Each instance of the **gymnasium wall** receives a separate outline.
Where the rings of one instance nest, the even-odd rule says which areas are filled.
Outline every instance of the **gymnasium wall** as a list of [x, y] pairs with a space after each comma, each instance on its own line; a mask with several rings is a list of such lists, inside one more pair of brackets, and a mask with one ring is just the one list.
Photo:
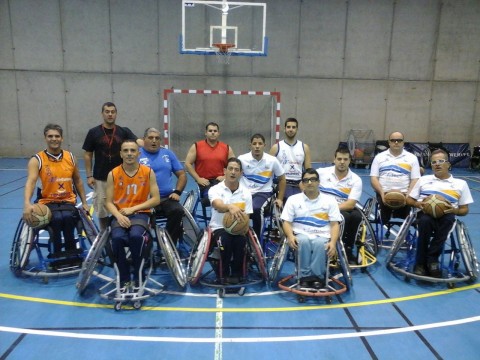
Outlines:
[[[118, 107], [118, 124], [127, 125], [139, 136], [147, 126], [163, 126], [163, 90], [167, 88], [278, 91], [282, 94], [282, 120], [292, 115], [300, 121], [299, 137], [311, 146], [313, 161], [329, 161], [339, 141], [345, 141], [350, 129], [373, 129], [376, 139], [383, 139], [393, 130], [401, 130], [410, 142], [439, 142], [480, 144], [480, 0], [263, 0], [267, 5], [267, 35], [269, 39], [268, 58], [234, 57], [229, 66], [217, 64], [215, 57], [178, 54], [178, 40], [181, 24], [181, 2], [177, 0], [0, 0], [0, 156], [27, 157], [44, 146], [42, 129], [48, 121], [62, 125], [66, 130], [64, 146], [79, 155], [87, 129], [101, 122], [101, 103], [114, 100]], [[197, 121], [190, 125], [198, 130], [198, 139], [203, 137], [204, 121]], [[228, 126], [228, 119], [213, 119], [223, 123], [223, 129]], [[194, 139], [180, 146], [187, 148]]]

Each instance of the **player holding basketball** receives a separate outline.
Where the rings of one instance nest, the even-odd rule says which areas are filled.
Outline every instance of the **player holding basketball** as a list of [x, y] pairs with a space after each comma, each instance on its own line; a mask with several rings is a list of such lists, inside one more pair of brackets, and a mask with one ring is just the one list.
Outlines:
[[65, 252], [76, 252], [75, 230], [79, 219], [78, 212], [75, 207], [77, 199], [75, 191], [79, 196], [85, 211], [88, 210], [83, 184], [75, 158], [72, 153], [61, 148], [63, 140], [63, 129], [57, 124], [47, 124], [44, 129], [44, 135], [47, 146], [45, 150], [39, 152], [29, 160], [27, 180], [25, 184], [23, 218], [27, 224], [31, 224], [33, 207], [30, 201], [34, 193], [38, 178], [41, 182], [38, 202], [47, 205], [53, 214], [49, 224], [50, 240], [49, 244], [53, 244], [53, 249], [49, 248], [50, 257], [65, 256], [62, 252], [62, 232], [65, 243]]
[[235, 156], [232, 149], [229, 145], [218, 140], [220, 135], [219, 125], [213, 122], [206, 124], [205, 139], [198, 141], [191, 146], [187, 154], [185, 162], [185, 168], [198, 184], [200, 191], [200, 195], [202, 206], [209, 206], [208, 193], [210, 187], [224, 180], [224, 170], [227, 164], [228, 159]]
[[87, 181], [88, 186], [94, 190], [93, 203], [95, 212], [99, 220], [100, 229], [103, 230], [108, 226], [109, 220], [109, 214], [105, 208], [106, 188], [106, 182], [109, 171], [123, 162], [120, 156], [120, 147], [123, 140], [130, 139], [136, 140], [139, 145], [143, 147], [143, 141], [135, 136], [129, 128], [116, 125], [117, 109], [115, 104], [111, 102], [107, 102], [102, 105], [102, 111], [103, 123], [90, 129], [87, 134], [82, 147], [84, 151], [84, 157]]
[[123, 163], [110, 171], [107, 178], [106, 197], [106, 208], [113, 216], [111, 223], [111, 234], [113, 251], [118, 267], [121, 287], [128, 287], [131, 281], [130, 266], [126, 257], [125, 246], [129, 247], [134, 270], [133, 278], [135, 282], [139, 281], [139, 273], [142, 257], [142, 250], [146, 234], [149, 230], [149, 221], [151, 209], [160, 204], [160, 196], [154, 171], [147, 166], [138, 163], [138, 159], [140, 154], [138, 144], [133, 140], [125, 140], [121, 145], [120, 155]]
[[416, 261], [414, 273], [418, 275], [429, 275], [433, 277], [441, 277], [442, 275], [438, 260], [446, 240], [455, 223], [455, 216], [464, 216], [468, 214], [469, 210], [469, 204], [474, 202], [467, 184], [464, 180], [454, 178], [449, 171], [451, 167], [447, 153], [441, 149], [432, 151], [431, 164], [434, 174], [421, 177], [409, 194], [407, 201], [408, 204], [423, 210], [423, 205], [422, 200], [431, 195], [435, 194], [440, 195], [450, 202], [451, 206], [446, 210], [446, 214], [439, 218], [434, 218], [422, 211], [417, 215], [418, 225], [418, 237]]
[[349, 263], [353, 265], [358, 264], [353, 253], [353, 249], [359, 225], [362, 220], [362, 216], [359, 209], [356, 208], [356, 203], [361, 199], [363, 183], [360, 177], [349, 169], [351, 159], [351, 155], [347, 147], [340, 147], [336, 149], [334, 159], [334, 165], [329, 167], [316, 169], [319, 175], [320, 185], [320, 191], [325, 194], [332, 196], [336, 199], [341, 213], [344, 218], [343, 242], [344, 242]]
[[296, 138], [298, 130], [298, 121], [294, 118], [287, 118], [284, 125], [285, 138], [277, 144], [273, 145], [270, 150], [269, 154], [276, 157], [284, 168], [286, 180], [286, 187], [283, 201], [285, 202], [288, 197], [294, 194], [302, 192], [299, 186], [301, 180], [301, 176], [304, 169], [311, 167], [311, 159], [309, 146]]
[[241, 155], [238, 157], [242, 164], [244, 173], [241, 179], [241, 183], [251, 191], [253, 200], [253, 217], [252, 215], [253, 228], [258, 237], [260, 237], [263, 225], [264, 215], [264, 210], [273, 194], [273, 178], [275, 175], [278, 179], [278, 195], [275, 201], [278, 207], [282, 209], [286, 183], [284, 170], [277, 158], [269, 154], [264, 153], [265, 143], [265, 139], [263, 135], [259, 134], [254, 134], [250, 140], [251, 152]]
[[252, 203], [252, 197], [250, 191], [241, 184], [239, 180], [242, 176], [242, 162], [238, 159], [233, 157], [228, 159], [226, 167], [224, 170], [224, 180], [218, 184], [210, 188], [208, 193], [209, 199], [212, 205], [212, 215], [209, 225], [213, 233], [212, 242], [215, 246], [218, 242], [222, 261], [221, 277], [217, 270], [218, 282], [238, 283], [243, 274], [242, 267], [245, 254], [246, 239], [246, 235], [233, 235], [228, 233], [223, 227], [223, 217], [226, 212], [230, 212], [236, 219], [241, 220], [242, 213], [250, 214], [253, 212]]
[[303, 193], [295, 194], [288, 198], [281, 216], [284, 221], [283, 228], [290, 247], [297, 251], [299, 267], [298, 272], [300, 287], [306, 288], [311, 287], [318, 289], [323, 288], [326, 283], [325, 277], [327, 260], [326, 255], [333, 257], [336, 253], [336, 243], [339, 237], [340, 229], [339, 223], [342, 219], [337, 202], [333, 197], [319, 193], [319, 177], [317, 171], [312, 168], [308, 168], [302, 173]]
[[407, 206], [392, 211], [392, 209], [385, 205], [385, 199], [384, 197], [387, 192], [395, 190], [401, 192], [406, 195], [413, 187], [420, 177], [420, 169], [417, 157], [404, 149], [404, 135], [400, 132], [392, 132], [389, 136], [389, 149], [386, 150], [376, 155], [371, 165], [370, 180], [377, 197], [377, 201], [380, 207], [382, 224], [386, 224], [390, 220], [393, 211], [395, 216], [402, 218], [406, 218], [411, 208]]

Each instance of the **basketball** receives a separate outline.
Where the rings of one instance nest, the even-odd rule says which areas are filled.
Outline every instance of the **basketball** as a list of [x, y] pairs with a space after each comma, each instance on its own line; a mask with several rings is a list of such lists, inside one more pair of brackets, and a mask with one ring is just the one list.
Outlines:
[[387, 192], [384, 196], [384, 201], [387, 206], [393, 209], [398, 209], [404, 207], [406, 204], [406, 198], [404, 194], [398, 191], [393, 191]]
[[453, 208], [450, 202], [440, 195], [433, 194], [427, 197], [423, 201], [423, 211], [434, 218], [439, 218], [445, 215], [445, 210]]
[[50, 209], [46, 205], [38, 203], [37, 203], [33, 205], [33, 210], [32, 214], [33, 220], [30, 225], [32, 228], [37, 229], [45, 227], [50, 221], [52, 215]]
[[226, 231], [230, 234], [235, 235], [244, 235], [248, 232], [249, 226], [249, 217], [246, 213], [242, 212], [243, 218], [243, 220], [239, 221], [234, 218], [230, 212], [226, 212], [223, 218], [223, 226]]

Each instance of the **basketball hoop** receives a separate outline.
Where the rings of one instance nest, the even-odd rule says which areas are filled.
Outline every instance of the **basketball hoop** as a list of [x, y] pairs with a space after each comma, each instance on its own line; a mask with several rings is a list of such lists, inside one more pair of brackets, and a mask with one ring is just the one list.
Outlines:
[[232, 53], [228, 50], [235, 47], [235, 44], [229, 43], [213, 43], [212, 46], [216, 48], [217, 48], [215, 54], [216, 52], [217, 61], [218, 63], [229, 64], [231, 54]]

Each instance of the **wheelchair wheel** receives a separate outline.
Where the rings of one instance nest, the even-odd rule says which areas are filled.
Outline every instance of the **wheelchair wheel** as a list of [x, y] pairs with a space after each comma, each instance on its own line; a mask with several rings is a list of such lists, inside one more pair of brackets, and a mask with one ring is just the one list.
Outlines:
[[208, 256], [210, 246], [211, 238], [211, 233], [209, 230], [205, 230], [202, 237], [195, 246], [190, 256], [188, 267], [188, 277], [189, 281], [192, 285], [196, 284], [202, 275], [202, 271]]
[[193, 190], [191, 190], [188, 194], [183, 204], [183, 206], [190, 214], [191, 215], [195, 205], [195, 194]]
[[378, 244], [375, 232], [370, 222], [362, 211], [362, 222], [359, 227], [360, 240], [363, 244], [368, 252], [374, 256], [376, 256], [378, 252]]
[[193, 218], [190, 212], [185, 208], [184, 210], [183, 223], [184, 235], [184, 239], [189, 246], [193, 249], [199, 240], [202, 234], [202, 232]]
[[80, 271], [76, 285], [78, 293], [82, 294], [88, 284], [89, 281], [98, 262], [98, 261], [102, 254], [105, 246], [110, 236], [110, 230], [106, 229], [100, 233], [94, 241], [82, 265], [81, 271]]
[[259, 271], [259, 272], [264, 280], [268, 280], [268, 274], [266, 269], [266, 265], [261, 246], [259, 241], [256, 235], [252, 229], [249, 229], [247, 236], [247, 244], [250, 255], [252, 256]]
[[179, 287], [185, 288], [187, 282], [187, 278], [185, 270], [183, 266], [179, 255], [176, 248], [167, 231], [157, 226], [155, 228], [156, 240], [164, 256], [166, 263]]
[[82, 208], [78, 208], [78, 212], [83, 226], [84, 235], [89, 241], [91, 246], [96, 239], [98, 234], [99, 234], [99, 230], [94, 221], [91, 215], [86, 213], [85, 212]]
[[23, 219], [21, 219], [17, 227], [12, 245], [10, 257], [10, 269], [16, 276], [20, 276], [25, 268], [28, 264], [30, 253], [33, 247], [34, 240], [36, 235], [34, 229], [33, 229], [25, 223]]
[[387, 255], [386, 260], [387, 268], [393, 259], [395, 255], [399, 252], [402, 247], [406, 243], [409, 230], [410, 226], [413, 224], [416, 219], [416, 213], [411, 213], [405, 220], [400, 229], [397, 236], [392, 245], [388, 254]]
[[336, 243], [337, 255], [340, 266], [341, 271], [344, 279], [347, 290], [350, 290], [352, 286], [353, 282], [347, 256], [343, 242], [340, 238]]
[[479, 267], [478, 262], [475, 251], [472, 244], [467, 228], [463, 222], [457, 220], [456, 233], [459, 244], [461, 251], [462, 258], [465, 264], [465, 268], [467, 272], [470, 277], [469, 282], [473, 283], [477, 280], [479, 273]]
[[282, 268], [288, 252], [289, 248], [287, 239], [284, 236], [275, 254], [268, 270], [268, 280], [273, 283], [277, 278]]

